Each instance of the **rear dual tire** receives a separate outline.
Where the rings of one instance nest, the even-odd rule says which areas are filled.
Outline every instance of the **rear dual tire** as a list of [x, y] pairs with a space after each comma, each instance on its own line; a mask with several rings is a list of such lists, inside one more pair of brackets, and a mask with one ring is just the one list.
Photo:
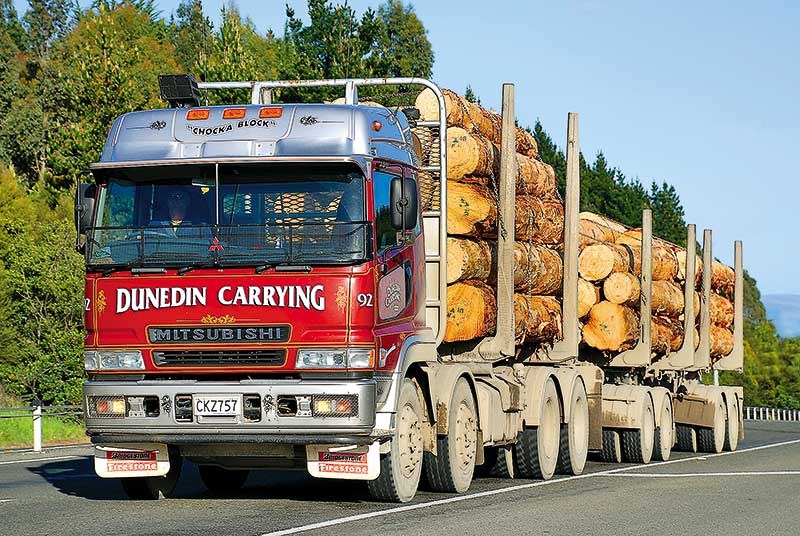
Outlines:
[[550, 480], [555, 472], [559, 459], [559, 452], [561, 440], [561, 411], [557, 392], [552, 378], [548, 378], [543, 387], [539, 425], [535, 427], [525, 427], [514, 446], [515, 475], [522, 478]]

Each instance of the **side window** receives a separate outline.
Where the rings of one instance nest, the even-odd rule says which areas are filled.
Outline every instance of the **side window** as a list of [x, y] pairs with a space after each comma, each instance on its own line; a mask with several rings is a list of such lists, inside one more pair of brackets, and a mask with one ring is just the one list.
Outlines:
[[110, 182], [103, 191], [106, 198], [105, 202], [101, 203], [101, 206], [106, 207], [102, 214], [98, 214], [97, 225], [101, 227], [130, 227], [135, 225], [134, 220], [134, 212], [135, 198], [137, 190], [134, 184], [129, 184], [117, 182]]
[[377, 171], [374, 174], [374, 194], [377, 249], [379, 252], [398, 244], [398, 232], [393, 228], [391, 218], [390, 193], [390, 184], [395, 175], [383, 172]]

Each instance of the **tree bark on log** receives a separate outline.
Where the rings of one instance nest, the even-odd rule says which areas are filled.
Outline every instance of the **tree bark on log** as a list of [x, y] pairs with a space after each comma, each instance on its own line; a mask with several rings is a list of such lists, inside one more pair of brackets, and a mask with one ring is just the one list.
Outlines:
[[712, 323], [720, 327], [727, 328], [731, 328], [734, 320], [734, 307], [733, 303], [724, 297], [712, 292], [710, 296], [709, 308], [710, 312], [710, 318]]
[[[501, 141], [501, 127], [502, 121], [500, 115], [486, 110], [475, 103], [471, 103], [465, 98], [449, 90], [441, 89], [445, 99], [446, 121], [448, 126], [457, 126], [470, 130], [474, 128], [484, 136], [499, 145]], [[415, 106], [420, 112], [420, 119], [424, 121], [438, 121], [440, 114], [438, 100], [431, 89], [426, 88], [416, 98]], [[538, 156], [538, 145], [533, 135], [525, 130], [517, 127], [515, 134], [517, 152], [533, 158]]]
[[603, 294], [606, 300], [614, 303], [634, 307], [639, 305], [640, 299], [641, 285], [638, 277], [628, 272], [613, 272], [603, 281]]
[[733, 333], [729, 330], [712, 324], [710, 327], [710, 355], [717, 358], [726, 356], [731, 353], [734, 343]]
[[582, 319], [588, 314], [593, 306], [601, 301], [600, 289], [592, 283], [582, 278], [578, 278], [578, 316]]
[[563, 242], [564, 220], [564, 208], [562, 202], [555, 200], [545, 200], [530, 196], [517, 196], [515, 211], [515, 239], [522, 241], [530, 241], [542, 244], [558, 244]]
[[515, 324], [515, 336], [518, 343], [540, 343], [551, 342], [561, 338], [562, 319], [561, 306], [556, 298], [549, 296], [529, 296], [515, 293], [514, 298]]
[[684, 307], [684, 296], [683, 292], [676, 284], [669, 281], [652, 281], [651, 309], [653, 314], [673, 317], [677, 317], [683, 313]]
[[462, 235], [479, 237], [494, 233], [497, 217], [497, 207], [488, 189], [480, 185], [459, 183], [455, 181], [448, 181], [447, 188], [447, 233], [453, 235]]
[[639, 338], [639, 319], [632, 309], [624, 306], [606, 301], [602, 301], [592, 307], [587, 321], [584, 325], [582, 330], [584, 342], [590, 346], [599, 350], [612, 351], [623, 351], [633, 347]]
[[449, 237], [447, 237], [447, 283], [450, 284], [469, 279], [487, 280], [492, 269], [493, 259], [491, 247], [486, 241]]
[[[685, 281], [686, 277], [686, 250], [682, 248], [677, 248], [674, 250], [678, 263], [678, 270], [676, 278], [681, 281]], [[703, 262], [701, 255], [695, 255], [695, 279], [694, 283], [695, 287], [699, 287], [702, 283]]]
[[[563, 265], [560, 253], [544, 246], [532, 245], [525, 242], [514, 242], [514, 281], [516, 290], [537, 295], [553, 295], [560, 293], [563, 277]], [[471, 279], [486, 281], [493, 287], [496, 283], [496, 243], [476, 239], [447, 237], [447, 280], [448, 284]]]
[[589, 281], [599, 281], [604, 279], [609, 276], [612, 272], [626, 272], [630, 270], [631, 264], [631, 257], [628, 250], [622, 246], [611, 243], [599, 243], [586, 246], [581, 252], [579, 256], [579, 272], [582, 277]]
[[592, 222], [598, 225], [604, 237], [604, 238], [599, 241], [606, 242], [615, 242], [618, 237], [626, 232], [629, 228], [613, 220], [588, 211], [584, 211], [579, 214], [580, 221]]
[[563, 281], [563, 262], [560, 254], [556, 251], [546, 247], [531, 244], [524, 242], [515, 242], [514, 257], [514, 277], [515, 289], [528, 294], [541, 295], [552, 295], [560, 293]]
[[496, 328], [497, 303], [494, 293], [485, 283], [477, 281], [470, 281], [452, 284], [447, 287], [447, 321], [445, 329], [444, 342], [465, 341], [494, 334]]
[[718, 293], [724, 296], [733, 296], [733, 292], [735, 287], [735, 273], [733, 269], [717, 261], [713, 261], [712, 266], [711, 283], [712, 289], [716, 290]]
[[[654, 238], [652, 246], [652, 280], [670, 281], [675, 279], [678, 272], [678, 260], [672, 245]], [[640, 254], [642, 245], [642, 233], [641, 229], [633, 229], [626, 232], [617, 239], [617, 243], [627, 245]]]
[[672, 330], [672, 323], [667, 319], [651, 316], [651, 348], [654, 353], [663, 355], [668, 353], [672, 350], [678, 348], [672, 346], [673, 342], [674, 334]]

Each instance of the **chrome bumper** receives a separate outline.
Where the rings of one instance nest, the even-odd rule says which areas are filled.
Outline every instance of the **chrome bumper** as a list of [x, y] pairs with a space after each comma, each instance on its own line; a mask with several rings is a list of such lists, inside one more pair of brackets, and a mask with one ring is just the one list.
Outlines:
[[[84, 383], [85, 424], [88, 434], [104, 442], [116, 437], [127, 440], [148, 441], [155, 438], [168, 443], [170, 436], [181, 442], [189, 442], [193, 437], [200, 441], [217, 442], [251, 440], [255, 442], [274, 443], [286, 443], [288, 439], [304, 437], [304, 442], [314, 443], [313, 438], [319, 435], [319, 444], [338, 437], [362, 437], [366, 439], [385, 435], [381, 432], [374, 435], [376, 412], [376, 382], [372, 380], [333, 381], [329, 380], [262, 380], [227, 382], [144, 380], [135, 382], [88, 381]], [[235, 417], [194, 417], [191, 422], [178, 422], [175, 418], [175, 395], [259, 395], [262, 401], [273, 401], [273, 404], [262, 402], [260, 422], [249, 422], [240, 414]], [[314, 395], [356, 395], [358, 399], [358, 414], [350, 417], [316, 416], [278, 416], [276, 402], [280, 396], [310, 396]], [[160, 415], [153, 417], [93, 417], [89, 409], [89, 398], [98, 396], [118, 396], [133, 397], [156, 396], [160, 402]]]

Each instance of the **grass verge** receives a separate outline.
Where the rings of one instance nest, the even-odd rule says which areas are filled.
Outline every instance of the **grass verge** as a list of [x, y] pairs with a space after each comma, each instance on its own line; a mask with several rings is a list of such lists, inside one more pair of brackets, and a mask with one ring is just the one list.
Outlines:
[[[88, 441], [81, 419], [52, 416], [44, 416], [42, 423], [42, 443], [46, 446], [51, 445], [81, 443]], [[33, 428], [32, 417], [21, 417], [19, 418], [0, 418], [0, 448], [33, 448]], [[4, 412], [0, 412], [1, 417]]]

